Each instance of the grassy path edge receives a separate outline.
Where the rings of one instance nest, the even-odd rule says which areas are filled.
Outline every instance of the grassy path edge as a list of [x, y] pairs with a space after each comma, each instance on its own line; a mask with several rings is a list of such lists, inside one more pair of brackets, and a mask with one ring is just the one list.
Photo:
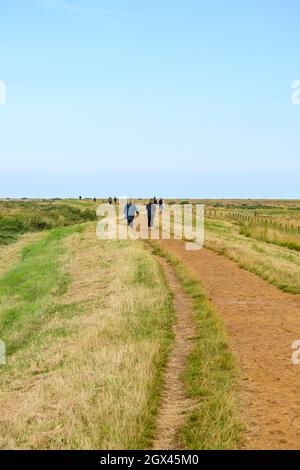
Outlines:
[[205, 291], [198, 281], [193, 278], [180, 260], [162, 249], [157, 243], [150, 240], [149, 244], [154, 254], [164, 257], [172, 265], [179, 280], [192, 301], [192, 306], [197, 332], [193, 348], [188, 358], [183, 378], [186, 384], [188, 396], [198, 401], [198, 405], [188, 414], [186, 422], [181, 431], [181, 437], [185, 448], [190, 450], [201, 449], [239, 449], [242, 444], [242, 434], [244, 427], [240, 419], [240, 406], [238, 398], [238, 370], [235, 358], [229, 347], [227, 336], [222, 322], [214, 308], [207, 298]]

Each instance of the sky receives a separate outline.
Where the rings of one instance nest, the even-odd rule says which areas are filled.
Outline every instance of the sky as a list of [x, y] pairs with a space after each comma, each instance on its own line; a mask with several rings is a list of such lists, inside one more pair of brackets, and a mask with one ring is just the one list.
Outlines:
[[209, 0], [0, 0], [0, 79], [6, 84], [6, 102], [0, 106], [0, 197], [102, 197], [112, 195], [212, 198], [300, 198], [300, 104], [292, 104], [292, 83], [300, 78], [300, 30], [299, 26], [300, 4], [298, 0]]

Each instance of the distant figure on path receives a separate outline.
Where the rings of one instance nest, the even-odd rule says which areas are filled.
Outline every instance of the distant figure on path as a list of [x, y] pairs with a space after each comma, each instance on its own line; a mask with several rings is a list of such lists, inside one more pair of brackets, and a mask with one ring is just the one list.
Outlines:
[[163, 212], [164, 204], [163, 200], [161, 197], [159, 200], [159, 212], [161, 213]]
[[108, 200], [109, 204], [112, 204], [112, 197], [109, 197]]
[[146, 205], [148, 222], [148, 228], [152, 228], [153, 227], [154, 219], [156, 208], [154, 201], [154, 199], [150, 199], [148, 204]]
[[82, 197], [80, 195], [79, 198], [80, 202], [82, 199]]
[[114, 197], [114, 202], [116, 206], [117, 203], [117, 197]]
[[131, 198], [130, 198], [128, 203], [125, 204], [124, 211], [125, 217], [127, 221], [128, 226], [132, 227], [133, 223], [133, 221], [136, 215], [139, 215], [139, 211], [138, 213], [135, 203], [134, 205]]
[[97, 201], [96, 197], [94, 197], [94, 203], [98, 202]]
[[157, 200], [155, 196], [152, 201], [153, 201], [153, 204], [157, 205]]

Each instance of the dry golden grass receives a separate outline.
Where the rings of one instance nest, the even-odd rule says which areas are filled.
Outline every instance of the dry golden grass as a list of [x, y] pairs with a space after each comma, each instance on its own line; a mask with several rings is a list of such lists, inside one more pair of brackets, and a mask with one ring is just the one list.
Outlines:
[[65, 240], [64, 258], [72, 279], [68, 291], [59, 298], [48, 299], [50, 312], [41, 328], [32, 340], [8, 357], [8, 364], [1, 369], [0, 418], [0, 449], [122, 449], [143, 448], [151, 442], [155, 414], [158, 402], [161, 368], [165, 361], [171, 338], [171, 326], [173, 319], [169, 292], [157, 264], [138, 242], [98, 241], [93, 223], [86, 232], [73, 235]]

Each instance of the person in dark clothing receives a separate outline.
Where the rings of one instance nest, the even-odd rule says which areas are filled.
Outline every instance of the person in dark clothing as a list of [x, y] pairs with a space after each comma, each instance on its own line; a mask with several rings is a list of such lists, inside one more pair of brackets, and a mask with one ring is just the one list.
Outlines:
[[125, 217], [127, 221], [128, 226], [132, 227], [134, 219], [136, 215], [139, 215], [139, 211], [138, 213], [135, 203], [134, 205], [131, 198], [128, 203], [125, 204], [124, 211]]
[[164, 203], [162, 198], [160, 198], [159, 201], [159, 212], [162, 213], [163, 211]]
[[117, 203], [117, 197], [114, 197], [114, 202], [116, 206]]
[[157, 200], [155, 196], [152, 201], [153, 203], [153, 204], [157, 205]]
[[79, 198], [80, 202], [82, 199], [82, 197], [80, 195]]
[[108, 200], [109, 204], [112, 204], [112, 197], [109, 197]]
[[150, 199], [148, 204], [146, 205], [147, 213], [148, 224], [148, 228], [152, 228], [153, 226], [155, 213], [156, 207], [153, 199]]
[[94, 203], [96, 203], [97, 199], [96, 201], [96, 197], [94, 197]]

